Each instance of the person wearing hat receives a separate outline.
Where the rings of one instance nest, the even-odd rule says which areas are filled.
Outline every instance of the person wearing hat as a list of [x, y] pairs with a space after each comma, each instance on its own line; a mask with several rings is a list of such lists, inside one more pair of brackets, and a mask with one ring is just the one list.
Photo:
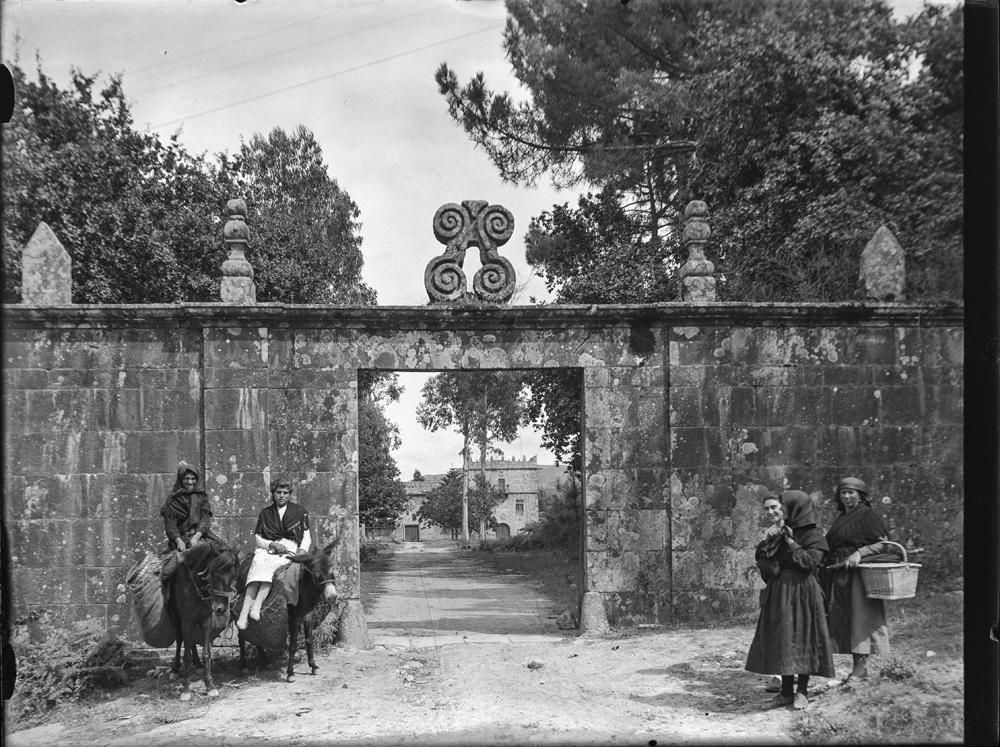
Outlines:
[[867, 661], [870, 654], [887, 655], [890, 651], [884, 599], [867, 598], [858, 566], [864, 558], [884, 552], [892, 547], [881, 544], [890, 537], [883, 519], [871, 507], [868, 488], [861, 479], [846, 476], [837, 485], [835, 500], [839, 514], [826, 533], [829, 554], [820, 575], [826, 601], [829, 629], [835, 653], [853, 655], [853, 669], [844, 682], [868, 679]]

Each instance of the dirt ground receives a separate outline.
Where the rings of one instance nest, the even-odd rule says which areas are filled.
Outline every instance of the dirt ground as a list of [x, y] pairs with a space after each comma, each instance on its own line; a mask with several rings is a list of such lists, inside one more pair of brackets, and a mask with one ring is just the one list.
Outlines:
[[[577, 630], [559, 630], [555, 624], [556, 609], [520, 574], [498, 575], [466, 552], [457, 566], [455, 557], [404, 551], [393, 555], [368, 618], [373, 648], [357, 650], [336, 647], [316, 659], [321, 669], [311, 677], [303, 657], [294, 683], [285, 682], [277, 667], [242, 677], [232, 648], [217, 653], [216, 681], [221, 695], [210, 699], [194, 674], [179, 683], [147, 676], [84, 707], [69, 707], [56, 723], [7, 734], [5, 742], [13, 747], [29, 745], [307, 744], [593, 744], [638, 745], [701, 743], [792, 743], [792, 710], [763, 711], [765, 678], [742, 669], [753, 632], [751, 626], [681, 630], [650, 629], [601, 638], [581, 637]], [[814, 707], [836, 694], [830, 680], [816, 678]], [[838, 667], [847, 669], [849, 657], [838, 657]]]

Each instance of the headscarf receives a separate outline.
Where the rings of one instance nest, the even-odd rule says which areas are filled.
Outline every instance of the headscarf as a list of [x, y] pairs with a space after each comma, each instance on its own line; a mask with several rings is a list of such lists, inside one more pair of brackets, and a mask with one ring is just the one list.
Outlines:
[[[197, 467], [183, 460], [178, 463], [175, 485], [170, 495], [171, 498], [181, 494], [201, 493], [205, 493], [205, 489], [200, 471]], [[189, 491], [184, 488], [182, 481], [184, 474], [190, 471], [196, 476], [196, 483], [194, 488]]]
[[797, 490], [786, 490], [781, 493], [781, 499], [785, 513], [785, 525], [794, 529], [798, 529], [817, 525], [813, 501], [805, 492]]
[[[764, 556], [769, 558], [774, 557], [783, 541], [783, 533], [779, 533], [764, 539], [760, 544], [760, 548], [761, 552]], [[784, 506], [781, 495], [777, 493], [768, 493], [763, 499], [762, 504], [770, 500], [776, 500]]]
[[840, 490], [844, 488], [852, 489], [858, 492], [860, 497], [861, 502], [870, 507], [871, 503], [867, 486], [861, 479], [854, 477], [844, 477], [838, 484], [835, 493], [835, 501], [839, 512], [842, 513], [846, 512], [846, 508], [840, 498]]

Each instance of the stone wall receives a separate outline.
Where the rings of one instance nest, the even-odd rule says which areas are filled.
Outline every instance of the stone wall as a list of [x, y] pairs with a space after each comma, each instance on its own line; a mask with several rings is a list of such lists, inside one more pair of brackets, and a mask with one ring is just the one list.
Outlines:
[[4, 336], [5, 522], [11, 541], [15, 615], [44, 607], [71, 619], [96, 616], [112, 628], [138, 638], [122, 581], [135, 551], [164, 545], [158, 509], [171, 487], [179, 458], [204, 464], [219, 533], [246, 550], [271, 477], [290, 475], [321, 542], [338, 537], [338, 590], [356, 606], [359, 598], [357, 499], [357, 370], [419, 370], [566, 367], [582, 370], [584, 413], [585, 591], [599, 592], [613, 625], [720, 617], [754, 608], [758, 583], [750, 572], [763, 490], [788, 486], [828, 498], [836, 479], [849, 472], [866, 479], [897, 537], [928, 548], [927, 572], [961, 569], [962, 330], [960, 310], [890, 305], [729, 305], [366, 308], [206, 305], [86, 307], [6, 307]]

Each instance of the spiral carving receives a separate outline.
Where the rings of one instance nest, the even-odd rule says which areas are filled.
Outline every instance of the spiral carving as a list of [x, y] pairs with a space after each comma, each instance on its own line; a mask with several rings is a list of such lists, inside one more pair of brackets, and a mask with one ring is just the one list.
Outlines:
[[445, 256], [440, 256], [431, 261], [425, 269], [425, 287], [432, 301], [452, 301], [461, 299], [465, 296], [467, 283], [465, 274], [460, 264]]
[[507, 242], [513, 233], [514, 221], [512, 213], [502, 206], [494, 204], [489, 206], [477, 216], [477, 225], [481, 235], [488, 238], [494, 246], [488, 247], [492, 249]]
[[425, 287], [432, 302], [467, 300], [466, 277], [462, 269], [467, 248], [478, 247], [482, 266], [473, 279], [474, 296], [480, 300], [495, 303], [507, 302], [514, 293], [515, 275], [512, 263], [498, 255], [497, 248], [508, 241], [514, 231], [514, 218], [510, 211], [503, 206], [479, 200], [465, 200], [461, 204], [447, 203], [438, 208], [431, 223], [436, 240], [446, 245], [444, 253], [432, 259], [425, 268]]
[[438, 208], [433, 219], [433, 231], [436, 238], [439, 242], [447, 244], [453, 239], [459, 236], [469, 225], [471, 221], [467, 211], [462, 206], [455, 203], [448, 203]]
[[497, 256], [487, 265], [482, 266], [474, 276], [473, 289], [476, 296], [485, 301], [497, 303], [503, 303], [509, 300], [513, 294], [515, 284], [514, 279], [515, 275], [512, 264], [505, 258]]

